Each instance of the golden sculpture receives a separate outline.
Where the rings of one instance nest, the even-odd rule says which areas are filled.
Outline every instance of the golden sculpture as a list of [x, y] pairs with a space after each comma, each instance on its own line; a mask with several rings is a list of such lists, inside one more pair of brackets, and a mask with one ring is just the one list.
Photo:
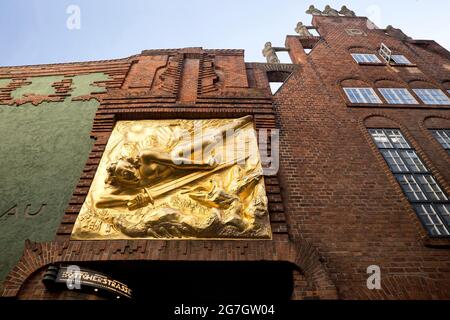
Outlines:
[[72, 233], [72, 240], [139, 239], [249, 239], [272, 239], [263, 177], [256, 137], [251, 116], [238, 119], [118, 121], [112, 133], [86, 199], [79, 214]]

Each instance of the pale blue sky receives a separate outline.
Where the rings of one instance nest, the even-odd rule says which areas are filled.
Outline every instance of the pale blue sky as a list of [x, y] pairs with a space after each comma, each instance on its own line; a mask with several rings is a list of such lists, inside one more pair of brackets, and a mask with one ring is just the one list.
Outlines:
[[[138, 53], [143, 49], [200, 46], [206, 48], [235, 48], [246, 49], [246, 61], [264, 61], [260, 51], [267, 40], [278, 46], [284, 45], [285, 34], [294, 34], [293, 30], [298, 20], [310, 25], [311, 17], [303, 13], [311, 3], [322, 9], [327, 3], [338, 9], [344, 4], [361, 16], [373, 17], [374, 22], [381, 28], [391, 24], [402, 29], [406, 33], [416, 39], [434, 39], [449, 50], [450, 46], [449, 18], [450, 0], [349, 0], [345, 1], [261, 0], [167, 0], [163, 1], [145, 0], [0, 0], [0, 37], [2, 46], [0, 52], [0, 65], [18, 65], [122, 58]], [[81, 30], [68, 30], [65, 22], [69, 16], [65, 11], [70, 4], [79, 6], [81, 10]]]

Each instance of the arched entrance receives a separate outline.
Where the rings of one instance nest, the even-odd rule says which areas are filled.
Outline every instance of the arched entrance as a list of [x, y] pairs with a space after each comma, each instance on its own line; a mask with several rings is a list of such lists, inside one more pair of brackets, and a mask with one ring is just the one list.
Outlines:
[[271, 262], [267, 261], [239, 262], [163, 261], [110, 261], [106, 263], [96, 262], [83, 265], [93, 270], [103, 273], [127, 284], [133, 291], [133, 300], [148, 300], [185, 301], [194, 300], [199, 301], [254, 300], [286, 301], [291, 298], [293, 290], [293, 275], [294, 265], [287, 262]]

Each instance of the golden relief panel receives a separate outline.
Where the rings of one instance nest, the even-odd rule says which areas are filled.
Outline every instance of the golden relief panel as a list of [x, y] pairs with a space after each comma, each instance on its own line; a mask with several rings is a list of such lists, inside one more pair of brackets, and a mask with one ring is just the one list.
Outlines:
[[118, 121], [109, 140], [86, 199], [80, 211], [71, 236], [71, 240], [146, 239], [271, 239], [271, 232], [266, 193], [255, 131], [252, 118], [248, 117], [236, 119]]

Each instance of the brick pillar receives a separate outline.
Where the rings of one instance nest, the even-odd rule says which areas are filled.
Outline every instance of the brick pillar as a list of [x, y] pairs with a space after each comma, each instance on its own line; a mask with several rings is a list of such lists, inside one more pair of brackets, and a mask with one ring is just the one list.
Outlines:
[[286, 39], [285, 43], [285, 47], [289, 49], [289, 53], [292, 63], [297, 64], [302, 64], [306, 63], [307, 55], [301, 43], [298, 38], [300, 37], [296, 36], [287, 36]]

